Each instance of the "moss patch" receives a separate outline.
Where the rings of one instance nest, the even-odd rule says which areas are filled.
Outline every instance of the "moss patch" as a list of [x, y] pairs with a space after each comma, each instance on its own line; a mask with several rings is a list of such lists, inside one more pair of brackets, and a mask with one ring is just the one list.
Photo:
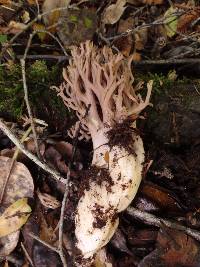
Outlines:
[[[68, 114], [68, 112], [61, 99], [57, 97], [56, 92], [50, 89], [50, 86], [55, 85], [59, 85], [61, 81], [62, 77], [62, 70], [56, 66], [50, 67], [43, 61], [35, 61], [32, 65], [27, 65], [26, 72], [27, 83], [30, 103], [33, 110], [35, 116], [44, 117], [44, 110], [51, 109], [54, 114], [58, 112], [60, 117], [62, 116], [66, 118]], [[0, 65], [0, 113], [2, 117], [5, 114], [15, 118], [15, 119], [19, 119], [22, 114], [26, 112], [26, 109], [24, 101], [24, 94], [22, 78], [21, 70], [21, 66], [18, 64], [12, 64], [7, 65]]]

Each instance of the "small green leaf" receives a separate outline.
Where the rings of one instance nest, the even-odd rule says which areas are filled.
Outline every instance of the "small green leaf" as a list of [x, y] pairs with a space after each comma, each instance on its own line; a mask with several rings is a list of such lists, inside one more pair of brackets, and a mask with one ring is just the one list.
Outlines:
[[177, 19], [177, 15], [175, 15], [175, 11], [177, 10], [172, 7], [171, 7], [165, 12], [164, 19], [165, 17], [164, 22], [164, 26], [168, 37], [173, 37], [176, 33], [178, 21]]
[[2, 44], [6, 42], [7, 40], [7, 35], [0, 34], [0, 43]]
[[69, 18], [71, 22], [77, 22], [78, 21], [78, 17], [74, 15], [71, 15], [70, 18]]
[[93, 23], [92, 20], [87, 17], [84, 18], [84, 23], [87, 29], [88, 28], [92, 28]]
[[30, 215], [31, 211], [31, 207], [27, 204], [27, 198], [23, 198], [18, 200], [8, 207], [0, 217], [0, 237], [2, 237], [12, 233], [18, 230], [25, 224], [27, 220]]

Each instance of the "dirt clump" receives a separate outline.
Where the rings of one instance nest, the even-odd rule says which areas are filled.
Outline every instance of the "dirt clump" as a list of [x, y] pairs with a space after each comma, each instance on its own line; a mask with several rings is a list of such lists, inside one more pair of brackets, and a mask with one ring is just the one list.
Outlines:
[[133, 135], [139, 135], [139, 134], [138, 130], [132, 127], [131, 124], [134, 122], [129, 118], [119, 123], [115, 123], [115, 124], [112, 128], [112, 129], [107, 132], [107, 136], [109, 140], [109, 145], [111, 148], [115, 146], [120, 146], [118, 147], [125, 148], [130, 154], [134, 154], [135, 156], [135, 152], [133, 148], [133, 144], [134, 138], [133, 140]]

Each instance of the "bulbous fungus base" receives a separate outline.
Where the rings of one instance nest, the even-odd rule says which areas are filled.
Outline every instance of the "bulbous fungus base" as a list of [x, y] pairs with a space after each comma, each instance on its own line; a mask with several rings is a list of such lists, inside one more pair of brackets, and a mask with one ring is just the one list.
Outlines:
[[[65, 80], [57, 90], [58, 94], [63, 100], [67, 107], [74, 110], [82, 125], [80, 137], [87, 139], [92, 138], [93, 146], [93, 156], [92, 165], [87, 174], [86, 181], [86, 186], [80, 197], [77, 207], [75, 219], [75, 233], [77, 241], [76, 246], [81, 251], [83, 259], [88, 259], [92, 261], [93, 255], [109, 242], [118, 225], [118, 218], [117, 214], [127, 208], [135, 196], [141, 181], [144, 158], [144, 152], [143, 143], [135, 127], [135, 121], [139, 114], [149, 103], [152, 87], [152, 80], [147, 85], [147, 95], [144, 102], [138, 92], [141, 87], [141, 82], [135, 87], [133, 87], [134, 79], [131, 68], [132, 57], [125, 59], [121, 53], [114, 54], [112, 50], [106, 46], [99, 48], [93, 45], [89, 40], [84, 43], [81, 43], [79, 47], [73, 47], [71, 52], [72, 56], [68, 66], [64, 69], [63, 74]], [[71, 130], [70, 135], [72, 136], [77, 127], [77, 125]]]

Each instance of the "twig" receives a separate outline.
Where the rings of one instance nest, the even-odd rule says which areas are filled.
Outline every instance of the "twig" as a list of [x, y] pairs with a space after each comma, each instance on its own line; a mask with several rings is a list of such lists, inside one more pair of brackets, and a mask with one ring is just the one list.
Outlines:
[[[135, 33], [142, 29], [149, 28], [153, 26], [166, 25], [170, 24], [169, 23], [169, 21], [166, 20], [169, 18], [171, 18], [172, 14], [170, 14], [170, 15], [166, 17], [160, 18], [150, 23], [146, 23], [138, 26], [132, 29], [129, 29], [124, 32], [121, 33], [114, 36], [108, 37], [103, 37], [105, 38], [109, 41], [111, 41], [113, 42], [121, 38], [122, 37], [134, 34]], [[170, 23], [171, 23], [176, 20], [177, 20], [177, 18], [182, 16], [183, 15], [187, 13], [186, 11], [181, 11], [183, 12], [174, 12], [172, 13], [176, 16], [174, 18], [170, 20]]]
[[[12, 158], [10, 165], [9, 170], [6, 177], [2, 187], [1, 190], [0, 199], [0, 203], [1, 205], [5, 192], [5, 190], [7, 186], [11, 173], [14, 167], [14, 165], [19, 153], [19, 149], [17, 148]], [[30, 126], [23, 136], [21, 140], [21, 143], [23, 143], [30, 133], [31, 132], [31, 128]]]
[[27, 157], [41, 168], [48, 173], [52, 175], [54, 179], [59, 181], [63, 183], [64, 184], [66, 183], [66, 179], [57, 172], [51, 168], [45, 163], [41, 161], [33, 154], [27, 150], [25, 149], [24, 145], [19, 142], [19, 141], [12, 132], [5, 124], [1, 119], [0, 121], [0, 128], [8, 137]]
[[67, 201], [68, 194], [69, 190], [69, 186], [70, 172], [70, 166], [68, 166], [67, 177], [66, 181], [65, 190], [62, 202], [60, 217], [59, 224], [59, 235], [58, 252], [64, 267], [67, 267], [67, 264], [65, 256], [63, 250], [63, 231], [64, 217], [65, 209]]
[[38, 0], [35, 0], [37, 8], [38, 15], [40, 15], [40, 9], [39, 5]]
[[30, 235], [31, 237], [39, 242], [50, 249], [51, 250], [59, 254], [59, 252], [57, 248], [53, 246], [52, 246], [46, 242], [42, 240], [38, 237], [32, 233], [29, 233], [29, 237]]
[[66, 50], [57, 37], [53, 34], [47, 30], [35, 30], [32, 34], [34, 35], [38, 33], [43, 33], [47, 34], [53, 38], [58, 44], [62, 50], [65, 56], [68, 57], [69, 57], [69, 56]]
[[[65, 49], [57, 38], [51, 33], [47, 31], [43, 30], [37, 30], [30, 34], [30, 35], [24, 54], [23, 58], [20, 60], [22, 69], [23, 86], [24, 88], [25, 99], [30, 120], [32, 129], [33, 131], [34, 141], [38, 157], [40, 160], [39, 146], [38, 146], [36, 133], [34, 125], [33, 118], [28, 99], [28, 93], [26, 79], [25, 66], [25, 62], [31, 43], [34, 36], [36, 33], [41, 32], [45, 33], [49, 35], [56, 40], [59, 45], [63, 51], [63, 52], [67, 57], [67, 53]], [[70, 166], [68, 169], [66, 182], [65, 191], [62, 203], [60, 219], [59, 232], [59, 246], [58, 253], [60, 257], [64, 267], [67, 267], [67, 264], [63, 250], [63, 244], [62, 246], [63, 240], [63, 231], [64, 213], [67, 200], [69, 184], [70, 174]]]
[[32, 113], [29, 102], [28, 91], [26, 79], [25, 63], [26, 57], [30, 47], [33, 36], [31, 33], [25, 50], [23, 58], [20, 60], [22, 72], [23, 85], [24, 91], [24, 96], [27, 109], [30, 120], [32, 130], [33, 134], [34, 143], [35, 145], [36, 151], [38, 158], [42, 158], [41, 157], [39, 149], [39, 146], [37, 140], [37, 136], [33, 119]]
[[197, 240], [200, 241], [200, 232], [196, 230], [182, 225], [175, 222], [157, 217], [156, 216], [146, 212], [141, 211], [132, 207], [128, 207], [126, 212], [130, 215], [137, 219], [138, 219], [150, 225], [161, 227], [164, 225], [170, 228], [182, 231], [191, 236]]
[[[200, 63], [200, 58], [182, 58], [184, 59], [176, 58], [170, 58], [170, 59], [152, 60], [142, 60], [138, 62], [134, 62], [133, 60], [133, 64], [138, 65], [158, 65], [177, 64], [181, 64]], [[72, 57], [68, 56], [56, 55], [27, 55], [27, 59], [31, 59], [35, 60], [39, 59], [46, 60], [56, 60], [61, 61], [68, 60]], [[20, 59], [24, 56], [18, 54], [17, 58]]]
[[61, 48], [66, 57], [67, 55], [67, 53], [65, 49], [57, 38], [51, 33], [47, 31], [43, 30], [37, 30], [30, 34], [26, 47], [22, 60], [21, 58], [20, 60], [22, 72], [23, 85], [24, 91], [24, 96], [27, 109], [30, 120], [31, 125], [32, 129], [34, 142], [36, 150], [37, 155], [40, 160], [41, 158], [41, 157], [39, 149], [37, 134], [35, 128], [35, 126], [31, 109], [29, 102], [28, 91], [26, 79], [26, 72], [25, 67], [27, 55], [30, 48], [33, 37], [39, 32], [45, 33], [49, 35], [54, 39], [55, 39]]
[[[60, 63], [60, 61], [69, 60], [70, 58], [70, 56], [60, 55], [54, 55], [51, 54], [47, 55], [27, 55], [26, 59], [27, 58], [28, 59], [39, 60], [37, 59], [48, 60], [58, 60]], [[23, 57], [23, 55], [17, 55], [16, 58], [18, 59], [22, 59]]]
[[36, 267], [35, 266], [27, 251], [25, 247], [21, 241], [21, 245], [22, 249], [23, 250], [26, 257], [28, 261], [32, 267]]
[[[37, 22], [37, 21], [41, 21], [42, 17], [43, 17], [47, 15], [51, 14], [55, 12], [63, 11], [69, 9], [75, 9], [76, 7], [77, 6], [83, 3], [83, 2], [87, 2], [89, 0], [82, 0], [84, 1], [80, 1], [79, 3], [67, 6], [59, 7], [45, 12], [41, 13], [38, 12], [38, 15], [31, 21], [20, 31], [13, 36], [9, 41], [3, 44], [3, 46], [0, 57], [1, 59], [2, 57], [6, 51], [13, 43], [18, 37], [33, 26], [33, 24]], [[37, 0], [35, 0], [37, 5], [38, 10], [39, 12], [39, 5]]]
[[4, 43], [3, 48], [1, 53], [1, 57], [3, 56], [5, 52], [12, 44], [18, 37], [30, 28], [32, 27], [35, 22], [40, 21], [42, 17], [50, 14], [57, 11], [62, 11], [70, 8], [70, 6], [66, 6], [64, 7], [56, 8], [38, 15], [31, 21], [26, 25], [26, 27], [20, 31], [15, 35], [6, 43]]
[[38, 158], [42, 158], [41, 157], [39, 149], [38, 141], [34, 123], [33, 118], [33, 117], [29, 102], [28, 93], [27, 85], [26, 81], [25, 64], [25, 56], [20, 60], [22, 72], [23, 85], [24, 91], [24, 97], [28, 113], [30, 121], [33, 134], [34, 143], [35, 145], [36, 151]]
[[177, 64], [185, 64], [189, 63], [187, 64], [194, 63], [200, 63], [200, 58], [187, 58], [181, 59], [175, 58], [171, 58], [169, 59], [153, 60], [143, 60], [138, 62], [134, 62], [133, 60], [133, 64], [138, 65], [160, 65]]

